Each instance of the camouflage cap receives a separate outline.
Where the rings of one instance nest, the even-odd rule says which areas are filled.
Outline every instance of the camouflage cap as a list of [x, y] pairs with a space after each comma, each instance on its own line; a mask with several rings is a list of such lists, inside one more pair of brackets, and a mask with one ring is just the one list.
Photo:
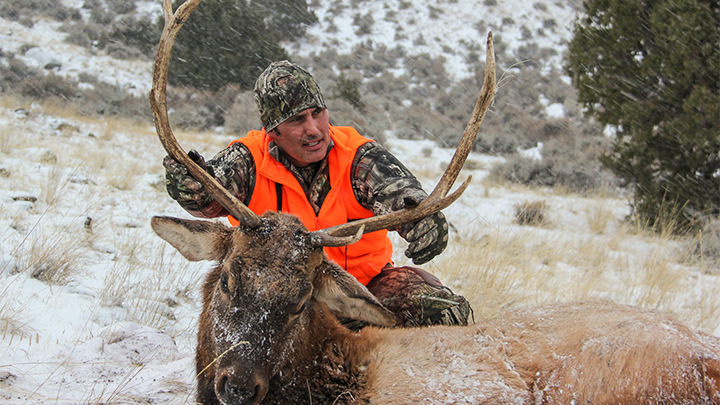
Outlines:
[[270, 64], [258, 78], [255, 85], [254, 98], [261, 116], [261, 119], [266, 131], [270, 131], [289, 118], [306, 109], [318, 107], [326, 108], [320, 89], [310, 73], [298, 65], [288, 61], [278, 61]]

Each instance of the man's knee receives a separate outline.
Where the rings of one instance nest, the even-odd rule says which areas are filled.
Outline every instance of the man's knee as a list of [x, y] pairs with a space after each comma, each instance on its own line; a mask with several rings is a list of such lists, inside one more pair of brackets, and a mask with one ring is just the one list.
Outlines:
[[472, 310], [469, 303], [463, 296], [455, 294], [450, 288], [443, 286], [435, 276], [422, 269], [410, 266], [396, 267], [387, 266], [374, 278], [367, 285], [368, 290], [376, 296], [382, 304], [397, 316], [400, 324], [407, 327], [415, 326], [444, 325], [468, 325], [468, 319], [472, 316]]

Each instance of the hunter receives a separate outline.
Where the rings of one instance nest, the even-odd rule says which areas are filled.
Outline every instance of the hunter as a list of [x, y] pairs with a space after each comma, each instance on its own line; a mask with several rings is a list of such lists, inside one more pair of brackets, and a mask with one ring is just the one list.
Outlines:
[[[319, 87], [310, 73], [295, 63], [280, 61], [271, 64], [257, 79], [254, 90], [254, 97], [264, 129], [250, 131], [245, 137], [237, 139], [207, 162], [193, 149], [188, 155], [259, 216], [270, 209], [296, 215], [310, 231], [415, 206], [427, 196], [420, 183], [402, 163], [377, 142], [362, 136], [352, 127], [333, 126], [329, 122], [329, 113]], [[412, 266], [395, 267], [391, 260], [393, 248], [386, 229], [366, 234], [354, 245], [339, 247], [324, 247], [327, 256], [350, 273], [396, 315], [398, 326], [416, 326], [437, 324], [466, 325], [472, 309], [464, 297], [455, 294], [434, 276], [421, 268]], [[185, 167], [169, 156], [162, 161], [166, 171], [166, 183], [168, 194], [193, 216], [207, 218], [226, 216], [232, 225], [239, 224], [187, 171]], [[427, 263], [446, 248], [448, 241], [448, 223], [441, 212], [411, 224], [402, 225], [394, 230], [409, 243], [405, 255], [417, 265]], [[350, 320], [343, 320], [347, 327], [357, 329], [363, 326]]]

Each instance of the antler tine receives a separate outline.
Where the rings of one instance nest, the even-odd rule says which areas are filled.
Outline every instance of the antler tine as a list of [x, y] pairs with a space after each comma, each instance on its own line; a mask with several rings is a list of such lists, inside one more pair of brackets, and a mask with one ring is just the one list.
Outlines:
[[168, 116], [166, 91], [167, 87], [167, 76], [171, 51], [178, 32], [191, 13], [202, 0], [187, 0], [172, 14], [172, 0], [164, 0], [163, 5], [165, 24], [158, 47], [153, 73], [153, 84], [149, 95], [149, 99], [158, 136], [169, 156], [184, 165], [192, 176], [208, 189], [218, 202], [224, 207], [236, 218], [250, 227], [255, 228], [260, 227], [260, 220], [257, 215], [230, 193], [203, 169], [198, 166], [187, 154], [178, 143], [171, 129]]
[[495, 79], [495, 67], [494, 49], [492, 36], [492, 32], [489, 32], [487, 40], [487, 50], [484, 80], [479, 96], [464, 133], [449, 165], [431, 195], [438, 193], [443, 196], [447, 194], [457, 178], [473, 146], [475, 140], [485, 116], [487, 110], [494, 99], [496, 82]]
[[368, 233], [382, 229], [392, 229], [400, 225], [413, 222], [435, 213], [447, 207], [460, 197], [470, 183], [471, 176], [454, 192], [447, 196], [471, 150], [487, 110], [495, 95], [495, 63], [492, 33], [490, 31], [487, 41], [486, 70], [480, 94], [466, 129], [455, 153], [451, 161], [436, 187], [428, 197], [415, 207], [380, 216], [368, 218], [314, 232], [323, 233], [335, 237], [341, 237], [356, 234], [360, 228], [364, 226], [364, 232]]

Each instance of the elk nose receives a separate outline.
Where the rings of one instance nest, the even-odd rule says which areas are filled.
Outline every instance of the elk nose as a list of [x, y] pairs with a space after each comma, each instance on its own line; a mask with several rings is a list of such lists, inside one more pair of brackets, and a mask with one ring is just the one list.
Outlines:
[[255, 378], [250, 378], [246, 380], [235, 378], [227, 374], [223, 374], [218, 380], [216, 386], [216, 394], [223, 403], [228, 404], [254, 405], [259, 403], [264, 397], [268, 389], [267, 385], [262, 380]]

